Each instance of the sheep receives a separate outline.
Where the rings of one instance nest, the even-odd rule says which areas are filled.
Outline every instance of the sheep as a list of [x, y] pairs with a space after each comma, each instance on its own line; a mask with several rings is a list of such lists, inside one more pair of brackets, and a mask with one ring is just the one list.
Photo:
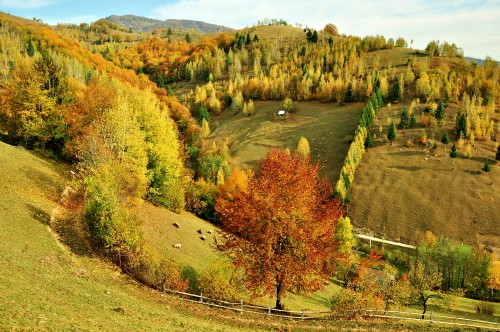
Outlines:
[[177, 228], [181, 227], [180, 226], [180, 224], [176, 222], [175, 221], [172, 225]]
[[210, 228], [207, 232], [208, 234], [212, 234], [212, 230]]
[[173, 246], [174, 249], [179, 249], [180, 251], [181, 247], [181, 244], [179, 243], [175, 244]]
[[202, 234], [202, 230], [200, 228], [198, 231], [197, 229], [197, 233]]
[[204, 235], [203, 235], [199, 238], [204, 241], [206, 240], [206, 236]]

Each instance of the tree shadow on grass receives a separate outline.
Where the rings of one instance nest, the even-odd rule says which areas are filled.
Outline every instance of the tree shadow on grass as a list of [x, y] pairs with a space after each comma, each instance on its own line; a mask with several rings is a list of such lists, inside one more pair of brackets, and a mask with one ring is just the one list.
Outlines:
[[421, 170], [424, 168], [417, 166], [390, 166], [387, 168], [396, 169], [407, 171], [411, 171], [412, 172]]
[[46, 212], [39, 208], [31, 204], [27, 203], [26, 205], [32, 216], [35, 219], [41, 223], [48, 226], [50, 222], [50, 215]]
[[481, 171], [479, 170], [475, 171], [477, 170], [463, 170], [463, 172], [464, 172], [471, 175], [480, 175], [481, 173]]

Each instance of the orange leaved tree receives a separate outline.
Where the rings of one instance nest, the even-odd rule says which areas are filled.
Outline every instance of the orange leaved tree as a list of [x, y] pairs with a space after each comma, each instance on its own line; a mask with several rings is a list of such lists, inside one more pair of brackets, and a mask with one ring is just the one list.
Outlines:
[[288, 292], [301, 293], [317, 290], [324, 285], [324, 280], [331, 275], [331, 269], [336, 247], [335, 240], [335, 227], [341, 214], [341, 209], [338, 201], [332, 198], [333, 191], [331, 186], [326, 180], [318, 178], [318, 165], [311, 165], [309, 159], [300, 154], [294, 154], [281, 150], [273, 150], [261, 161], [259, 172], [250, 180], [246, 189], [235, 194], [231, 197], [221, 196], [216, 203], [216, 210], [224, 228], [230, 235], [223, 245], [219, 245], [219, 249], [226, 252], [236, 266], [245, 272], [247, 287], [257, 296], [263, 295], [276, 296], [276, 309], [282, 309], [281, 298]]

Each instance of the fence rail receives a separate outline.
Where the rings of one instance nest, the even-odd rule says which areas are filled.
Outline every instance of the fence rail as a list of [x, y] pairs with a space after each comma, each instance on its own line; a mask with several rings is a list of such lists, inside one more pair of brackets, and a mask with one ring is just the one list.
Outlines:
[[[181, 300], [189, 302], [232, 311], [242, 314], [244, 313], [299, 320], [322, 320], [335, 319], [335, 313], [331, 311], [314, 311], [305, 309], [300, 311], [274, 309], [270, 307], [256, 305], [243, 302], [233, 302], [206, 297], [202, 295], [193, 294], [171, 290], [165, 290], [169, 293], [178, 296]], [[425, 314], [423, 320], [421, 313], [402, 311], [387, 311], [375, 309], [364, 309], [357, 311], [359, 315], [365, 318], [394, 319], [395, 320], [409, 321], [433, 324], [438, 324], [477, 328], [500, 331], [500, 324], [497, 322], [486, 321], [449, 316], [434, 314], [433, 312]]]

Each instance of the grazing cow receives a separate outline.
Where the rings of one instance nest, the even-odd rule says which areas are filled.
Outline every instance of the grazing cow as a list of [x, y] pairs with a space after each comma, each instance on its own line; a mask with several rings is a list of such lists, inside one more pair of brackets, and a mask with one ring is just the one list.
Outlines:
[[197, 232], [197, 233], [202, 234], [202, 230], [200, 228]]
[[179, 249], [180, 251], [181, 247], [181, 245], [182, 244], [178, 243], [174, 245], [173, 246], [174, 249]]
[[181, 227], [180, 226], [180, 224], [176, 222], [175, 221], [172, 225], [177, 228]]
[[203, 235], [199, 238], [204, 241], [206, 240], [206, 236], [204, 235]]

